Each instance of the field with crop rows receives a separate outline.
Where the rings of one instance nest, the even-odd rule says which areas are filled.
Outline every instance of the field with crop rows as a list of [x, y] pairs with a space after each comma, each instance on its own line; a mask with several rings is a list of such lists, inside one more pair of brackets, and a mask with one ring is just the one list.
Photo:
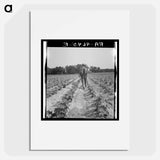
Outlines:
[[81, 82], [80, 78], [78, 74], [62, 75], [47, 75], [47, 89], [46, 94], [47, 102], [45, 107], [47, 108], [46, 118], [56, 119], [61, 118], [71, 118], [104, 119], [113, 119], [114, 117], [114, 73], [112, 72], [108, 72], [106, 73], [90, 73], [88, 74], [87, 83], [87, 87], [84, 89]]

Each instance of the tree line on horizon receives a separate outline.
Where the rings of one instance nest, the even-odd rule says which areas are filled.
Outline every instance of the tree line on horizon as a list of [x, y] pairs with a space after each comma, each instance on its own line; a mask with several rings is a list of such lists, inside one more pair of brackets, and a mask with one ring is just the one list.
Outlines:
[[110, 68], [102, 69], [100, 67], [92, 66], [89, 67], [85, 64], [78, 64], [76, 65], [68, 65], [64, 67], [60, 66], [58, 66], [54, 68], [52, 68], [46, 67], [46, 73], [49, 74], [75, 74], [80, 73], [81, 67], [84, 66], [88, 68], [89, 70], [89, 72], [97, 73], [98, 72], [112, 72], [115, 70], [113, 69], [108, 69]]

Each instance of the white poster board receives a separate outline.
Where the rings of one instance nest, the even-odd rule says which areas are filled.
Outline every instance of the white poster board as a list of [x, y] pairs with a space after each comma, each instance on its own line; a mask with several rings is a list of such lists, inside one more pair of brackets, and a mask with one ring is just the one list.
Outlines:
[[[31, 58], [31, 97], [30, 116], [31, 120], [30, 133], [30, 150], [129, 150], [129, 12], [121, 10], [87, 10], [50, 10], [49, 11], [43, 10], [31, 11], [30, 17], [31, 45], [31, 50], [30, 54]], [[95, 121], [97, 120], [89, 121], [50, 121], [45, 121], [41, 120], [41, 93], [41, 42], [42, 39], [114, 39], [119, 39], [119, 113], [119, 120], [113, 121]]]

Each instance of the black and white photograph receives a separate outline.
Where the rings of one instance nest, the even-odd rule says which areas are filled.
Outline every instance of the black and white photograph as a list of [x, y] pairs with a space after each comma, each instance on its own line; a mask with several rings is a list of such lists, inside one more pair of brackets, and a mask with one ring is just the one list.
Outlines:
[[117, 66], [118, 58], [118, 50], [119, 40], [42, 40], [41, 43], [41, 66], [41, 77], [42, 111], [41, 109], [42, 120], [118, 120], [119, 116], [119, 107], [117, 102], [118, 90], [118, 70]]

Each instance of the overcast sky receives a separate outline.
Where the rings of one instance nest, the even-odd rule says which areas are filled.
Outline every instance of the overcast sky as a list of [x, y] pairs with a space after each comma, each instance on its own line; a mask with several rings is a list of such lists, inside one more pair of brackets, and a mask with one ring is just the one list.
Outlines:
[[102, 68], [100, 69], [109, 68], [114, 68], [114, 61], [113, 48], [72, 48], [52, 47], [48, 47], [47, 50], [47, 64], [49, 68], [53, 68], [58, 66], [62, 66], [64, 67], [67, 65], [73, 65], [82, 64], [82, 63], [86, 64], [90, 67], [91, 66], [96, 66]]

